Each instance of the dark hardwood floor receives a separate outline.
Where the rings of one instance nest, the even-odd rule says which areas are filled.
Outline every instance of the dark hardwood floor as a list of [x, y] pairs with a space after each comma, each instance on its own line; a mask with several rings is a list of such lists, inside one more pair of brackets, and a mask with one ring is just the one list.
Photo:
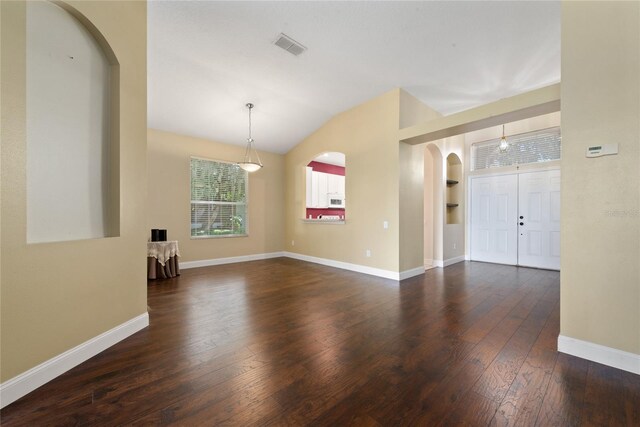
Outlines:
[[461, 263], [401, 282], [397, 282], [280, 257], [270, 260], [186, 270], [179, 278], [149, 283], [150, 326], [0, 411], [2, 426], [27, 425], [239, 425], [398, 426], [473, 425], [560, 426], [585, 425], [640, 426], [640, 376], [558, 353], [555, 346], [559, 331], [559, 274], [555, 272], [478, 263]]

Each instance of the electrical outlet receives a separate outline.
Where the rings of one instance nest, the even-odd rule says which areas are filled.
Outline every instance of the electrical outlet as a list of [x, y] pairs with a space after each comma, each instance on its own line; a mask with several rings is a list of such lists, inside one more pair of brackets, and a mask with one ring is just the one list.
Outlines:
[[389, 224], [388, 221], [383, 221], [383, 227], [384, 229], [388, 229], [389, 228]]
[[453, 249], [455, 250], [457, 248], [457, 244], [455, 243], [453, 243]]
[[371, 252], [368, 248], [365, 253], [366, 255], [366, 257], [371, 257]]
[[293, 239], [291, 242], [291, 246], [295, 246], [295, 242]]

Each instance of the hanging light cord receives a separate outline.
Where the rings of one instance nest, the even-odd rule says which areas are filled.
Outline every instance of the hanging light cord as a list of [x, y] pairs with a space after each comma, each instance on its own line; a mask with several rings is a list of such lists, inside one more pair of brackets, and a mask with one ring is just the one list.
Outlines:
[[[247, 106], [249, 110], [248, 122], [249, 124], [249, 135], [248, 140], [250, 144], [253, 140], [252, 139], [251, 126], [252, 128], [251, 121], [251, 116], [253, 105], [254, 104], [248, 103]], [[503, 128], [503, 132], [504, 134], [504, 130]]]

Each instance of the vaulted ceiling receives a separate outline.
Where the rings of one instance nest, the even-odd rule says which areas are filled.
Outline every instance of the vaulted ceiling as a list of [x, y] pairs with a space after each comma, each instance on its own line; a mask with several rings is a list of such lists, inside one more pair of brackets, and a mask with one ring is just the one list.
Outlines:
[[[151, 1], [148, 5], [148, 127], [234, 144], [245, 144], [248, 130], [246, 102], [253, 102], [253, 135], [258, 149], [280, 153], [286, 152], [335, 115], [394, 88], [403, 88], [431, 107], [446, 115], [560, 81], [560, 2], [532, 1], [486, 2], [482, 1], [376, 2], [258, 1]], [[273, 44], [280, 33], [284, 33], [308, 48], [302, 55], [295, 56]]]

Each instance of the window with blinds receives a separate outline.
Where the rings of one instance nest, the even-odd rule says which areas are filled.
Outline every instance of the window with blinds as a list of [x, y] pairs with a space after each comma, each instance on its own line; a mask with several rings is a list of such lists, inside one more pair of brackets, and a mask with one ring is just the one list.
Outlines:
[[484, 169], [559, 160], [561, 156], [561, 134], [559, 126], [547, 129], [511, 136], [507, 136], [508, 147], [505, 152], [500, 151], [499, 146], [500, 142], [500, 138], [473, 144], [471, 148], [471, 166], [472, 170], [480, 170]]
[[195, 158], [191, 158], [191, 237], [213, 237], [247, 235], [247, 195], [248, 173], [235, 164], [231, 163]]

